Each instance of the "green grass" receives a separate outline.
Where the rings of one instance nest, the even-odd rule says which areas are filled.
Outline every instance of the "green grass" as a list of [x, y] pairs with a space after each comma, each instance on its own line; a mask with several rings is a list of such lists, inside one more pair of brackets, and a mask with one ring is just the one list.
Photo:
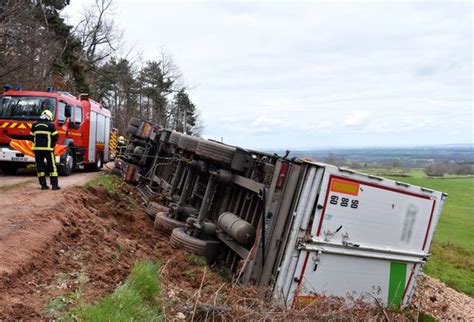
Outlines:
[[83, 187], [88, 188], [96, 186], [101, 186], [105, 188], [109, 193], [114, 194], [117, 192], [117, 188], [122, 184], [122, 181], [117, 176], [111, 175], [103, 175], [93, 179], [85, 184]]
[[385, 177], [394, 176], [407, 177], [422, 178], [427, 176], [422, 168], [407, 168], [409, 169], [403, 168], [364, 168], [356, 170], [358, 171], [369, 174]]
[[429, 260], [424, 272], [429, 275], [439, 279], [451, 287], [474, 297], [474, 178], [444, 178], [408, 177], [391, 177], [391, 179], [448, 193], [449, 195], [444, 205], [431, 248], [432, 255]]
[[78, 316], [80, 320], [89, 321], [163, 321], [164, 319], [160, 306], [159, 296], [161, 289], [161, 285], [158, 278], [159, 265], [150, 261], [143, 261], [135, 264], [128, 279], [111, 294], [104, 297], [95, 304], [84, 306], [78, 310]]

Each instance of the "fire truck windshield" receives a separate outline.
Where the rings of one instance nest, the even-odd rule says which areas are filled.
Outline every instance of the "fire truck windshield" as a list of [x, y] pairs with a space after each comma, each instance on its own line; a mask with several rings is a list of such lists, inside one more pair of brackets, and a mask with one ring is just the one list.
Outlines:
[[30, 120], [37, 120], [45, 109], [50, 110], [55, 116], [56, 104], [56, 99], [48, 97], [20, 96], [3, 96], [0, 103], [0, 119], [7, 119]]

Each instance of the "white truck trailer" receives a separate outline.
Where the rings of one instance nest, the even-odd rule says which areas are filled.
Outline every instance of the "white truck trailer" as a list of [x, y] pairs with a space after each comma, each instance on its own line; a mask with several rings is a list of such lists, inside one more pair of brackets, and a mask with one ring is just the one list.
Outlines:
[[428, 258], [430, 246], [446, 195], [439, 192], [312, 161], [292, 162], [278, 161], [266, 201], [265, 261], [258, 260], [262, 257], [262, 235], [253, 246], [258, 247], [247, 271], [247, 282], [272, 286], [275, 300], [289, 304], [314, 300], [321, 296], [334, 296], [364, 300], [369, 302], [378, 301], [388, 307], [403, 307], [409, 304], [415, 289], [415, 284]]

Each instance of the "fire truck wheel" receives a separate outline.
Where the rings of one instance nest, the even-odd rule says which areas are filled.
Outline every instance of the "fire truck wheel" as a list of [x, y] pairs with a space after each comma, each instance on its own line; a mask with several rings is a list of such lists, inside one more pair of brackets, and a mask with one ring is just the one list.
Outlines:
[[196, 150], [196, 154], [204, 158], [224, 163], [225, 164], [231, 164], [233, 159], [234, 154], [237, 148], [214, 142], [205, 140], [201, 140], [197, 146]]
[[181, 133], [174, 131], [170, 134], [170, 135], [168, 143], [170, 144], [177, 145], [179, 140], [182, 135]]
[[140, 126], [142, 122], [139, 118], [133, 117], [132, 117], [129, 122], [128, 124], [129, 126], [131, 125], [137, 128], [140, 127]]
[[132, 125], [129, 125], [127, 128], [127, 133], [131, 135], [136, 135], [136, 134], [138, 130], [138, 128]]
[[170, 239], [170, 243], [173, 248], [180, 249], [184, 249], [190, 252], [194, 253], [198, 255], [205, 255], [207, 246], [216, 246], [221, 243], [217, 240], [208, 240], [196, 238], [192, 236], [187, 235], [184, 228], [176, 228], [172, 231]]
[[103, 157], [101, 153], [98, 153], [97, 156], [96, 162], [92, 164], [89, 164], [85, 166], [85, 169], [89, 171], [99, 171], [103, 166]]
[[193, 152], [193, 154], [196, 150], [197, 146], [200, 141], [200, 139], [196, 137], [190, 135], [184, 134], [182, 134], [177, 144], [179, 148], [185, 151]]
[[61, 176], [67, 176], [71, 175], [74, 165], [74, 160], [73, 151], [69, 148], [68, 148], [65, 153], [65, 156], [64, 165], [59, 165], [58, 168], [58, 174]]
[[13, 166], [5, 166], [1, 168], [1, 171], [6, 174], [11, 175], [17, 174], [16, 173], [18, 169], [17, 167]]
[[183, 228], [185, 227], [185, 223], [169, 217], [167, 216], [167, 212], [161, 211], [157, 212], [155, 217], [154, 224], [155, 229], [163, 232], [167, 234], [171, 234], [172, 231], [176, 228]]

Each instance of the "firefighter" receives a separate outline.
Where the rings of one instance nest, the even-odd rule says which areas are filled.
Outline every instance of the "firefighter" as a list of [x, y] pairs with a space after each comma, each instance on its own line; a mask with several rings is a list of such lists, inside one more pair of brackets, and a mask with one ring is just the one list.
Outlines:
[[54, 148], [58, 139], [58, 134], [54, 125], [51, 121], [55, 118], [50, 110], [44, 110], [40, 116], [40, 120], [34, 123], [31, 129], [31, 133], [34, 143], [33, 148], [39, 182], [41, 186], [41, 190], [45, 190], [49, 189], [46, 180], [46, 174], [49, 174], [52, 190], [59, 190], [58, 181], [58, 174], [55, 161]]
[[123, 136], [119, 136], [117, 146], [117, 158], [122, 158], [124, 154], [125, 148], [126, 150], [126, 145], [125, 138]]

